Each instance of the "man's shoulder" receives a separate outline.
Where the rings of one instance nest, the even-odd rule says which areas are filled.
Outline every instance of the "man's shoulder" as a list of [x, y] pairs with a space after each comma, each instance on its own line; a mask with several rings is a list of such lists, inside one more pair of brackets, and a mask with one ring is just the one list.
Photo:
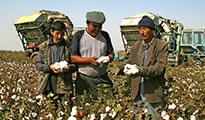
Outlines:
[[78, 31], [74, 34], [75, 36], [78, 35], [76, 36], [81, 35], [84, 33], [84, 30], [80, 30]]
[[160, 39], [158, 38], [154, 38], [157, 44], [159, 44], [161, 46], [162, 45], [166, 45], [168, 42]]
[[139, 40], [135, 42], [133, 46], [134, 48], [134, 46], [138, 46], [142, 44], [143, 44], [143, 40]]
[[47, 40], [43, 42], [39, 45], [39, 49], [42, 50], [45, 48], [47, 48], [49, 43], [49, 40]]

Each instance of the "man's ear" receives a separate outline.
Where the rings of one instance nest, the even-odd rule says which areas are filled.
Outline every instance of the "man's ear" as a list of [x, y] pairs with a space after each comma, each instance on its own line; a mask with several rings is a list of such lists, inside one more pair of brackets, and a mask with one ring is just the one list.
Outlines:
[[53, 30], [51, 28], [50, 31], [51, 35], [53, 35]]

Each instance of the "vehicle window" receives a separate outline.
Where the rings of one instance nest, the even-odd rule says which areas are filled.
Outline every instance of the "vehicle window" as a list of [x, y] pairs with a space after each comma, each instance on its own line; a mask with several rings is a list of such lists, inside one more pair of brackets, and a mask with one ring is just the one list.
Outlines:
[[191, 44], [192, 42], [192, 38], [191, 40], [192, 36], [191, 32], [184, 32], [182, 42], [182, 44]]
[[195, 44], [202, 44], [202, 37], [203, 33], [201, 32], [195, 32], [194, 35], [195, 40], [194, 38], [195, 41]]

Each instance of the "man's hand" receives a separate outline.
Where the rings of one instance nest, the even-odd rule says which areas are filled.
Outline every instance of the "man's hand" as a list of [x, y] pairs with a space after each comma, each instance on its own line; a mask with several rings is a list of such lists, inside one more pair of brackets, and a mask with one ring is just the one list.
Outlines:
[[101, 64], [95, 60], [99, 59], [97, 58], [99, 57], [93, 57], [91, 58], [90, 59], [90, 63], [95, 66]]
[[134, 74], [131, 75], [131, 77], [138, 77], [142, 75], [142, 71], [143, 71], [141, 67], [137, 66], [135, 66], [138, 70], [138, 72]]
[[63, 72], [66, 72], [70, 70], [70, 65], [68, 64], [63, 68]]

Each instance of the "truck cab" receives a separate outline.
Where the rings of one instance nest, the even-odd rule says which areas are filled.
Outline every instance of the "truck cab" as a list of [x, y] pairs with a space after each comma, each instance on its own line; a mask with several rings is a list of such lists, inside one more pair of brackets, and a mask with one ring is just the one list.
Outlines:
[[183, 30], [183, 35], [182, 39], [180, 43], [181, 51], [185, 56], [188, 56], [195, 59], [200, 58], [204, 58], [205, 56], [205, 28], [187, 28]]

